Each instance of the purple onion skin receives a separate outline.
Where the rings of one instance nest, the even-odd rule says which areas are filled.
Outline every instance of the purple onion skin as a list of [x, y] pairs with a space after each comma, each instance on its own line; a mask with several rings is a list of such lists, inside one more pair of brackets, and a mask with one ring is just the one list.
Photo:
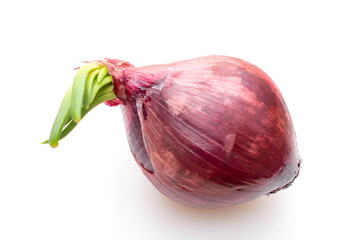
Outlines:
[[291, 185], [299, 173], [300, 161], [292, 121], [282, 95], [272, 80], [260, 68], [240, 59], [223, 56], [208, 56], [175, 63], [142, 67], [119, 67], [114, 59], [104, 61], [113, 77], [114, 92], [121, 102], [128, 140], [134, 157], [145, 175], [159, 191], [174, 201], [191, 207], [202, 208], [227, 207], [251, 200], [266, 194], [274, 193]]

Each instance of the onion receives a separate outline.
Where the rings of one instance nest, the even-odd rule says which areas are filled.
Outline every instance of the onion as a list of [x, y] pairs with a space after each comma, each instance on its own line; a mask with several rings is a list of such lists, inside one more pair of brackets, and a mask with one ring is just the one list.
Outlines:
[[65, 97], [55, 120], [49, 140], [44, 142], [56, 147], [59, 140], [68, 134], [88, 111], [103, 102], [111, 106], [121, 105], [123, 113], [127, 136], [132, 154], [145, 175], [161, 193], [177, 202], [188, 206], [201, 208], [226, 207], [245, 202], [266, 194], [274, 193], [291, 185], [299, 173], [301, 159], [298, 154], [295, 132], [289, 112], [282, 96], [275, 84], [260, 68], [240, 59], [223, 56], [208, 56], [169, 64], [138, 67], [134, 67], [126, 61], [107, 59], [90, 63], [80, 68], [71, 87]]

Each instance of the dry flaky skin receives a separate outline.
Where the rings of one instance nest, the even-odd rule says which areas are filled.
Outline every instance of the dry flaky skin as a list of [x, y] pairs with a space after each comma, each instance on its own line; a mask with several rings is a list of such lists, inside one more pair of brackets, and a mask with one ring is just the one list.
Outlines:
[[104, 61], [113, 77], [114, 91], [120, 101], [114, 101], [109, 104], [124, 104], [123, 111], [130, 148], [136, 160], [149, 180], [164, 194], [175, 201], [189, 206], [206, 208], [231, 206], [288, 187], [298, 174], [300, 163], [292, 121], [285, 103], [279, 91], [271, 79], [261, 70], [252, 64], [236, 58], [221, 56], [208, 56], [170, 64], [141, 67], [136, 68], [131, 66], [116, 68], [117, 63], [113, 60]]

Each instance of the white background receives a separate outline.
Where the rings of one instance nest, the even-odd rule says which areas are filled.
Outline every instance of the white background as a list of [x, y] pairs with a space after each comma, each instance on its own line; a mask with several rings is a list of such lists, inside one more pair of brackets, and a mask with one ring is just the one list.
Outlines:
[[[359, 216], [360, 120], [359, 110], [360, 52], [360, 8], [355, 1], [143, 1], [45, 1], [33, 0], [29, 1], [2, 1], [0, 5], [0, 61], [1, 77], [0, 100], [1, 108], [0, 129], [0, 239], [193, 239], [197, 240], [206, 239], [359, 239]], [[47, 138], [59, 105], [74, 76], [73, 68], [80, 65], [80, 61], [108, 57], [126, 60], [137, 66], [172, 62], [211, 54], [229, 55], [251, 61], [269, 74], [281, 90], [290, 110], [297, 133], [299, 147], [303, 162], [299, 177], [290, 188], [269, 197], [265, 197], [231, 208], [211, 210], [200, 210], [183, 207], [162, 196], [143, 175], [130, 154], [119, 108], [100, 106], [89, 114], [73, 132], [54, 149], [38, 143]]]

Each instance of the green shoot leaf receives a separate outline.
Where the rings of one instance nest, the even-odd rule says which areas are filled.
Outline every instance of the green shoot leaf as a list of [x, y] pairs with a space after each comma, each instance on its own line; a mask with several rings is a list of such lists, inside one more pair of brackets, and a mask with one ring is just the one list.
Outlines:
[[103, 64], [93, 63], [84, 66], [80, 68], [75, 77], [73, 85], [67, 92], [60, 106], [51, 131], [49, 140], [42, 142], [42, 144], [48, 143], [52, 147], [54, 148], [58, 146], [58, 141], [66, 136], [76, 127], [78, 123], [87, 113], [98, 105], [109, 100], [115, 99], [116, 97], [113, 93], [113, 89], [112, 78], [107, 69]]
[[88, 78], [91, 71], [101, 68], [103, 65], [95, 63], [93, 63], [84, 66], [80, 68], [75, 77], [72, 88], [73, 89], [72, 93], [71, 106], [71, 115], [73, 120], [77, 122], [81, 121], [81, 113], [84, 101], [85, 89]]

